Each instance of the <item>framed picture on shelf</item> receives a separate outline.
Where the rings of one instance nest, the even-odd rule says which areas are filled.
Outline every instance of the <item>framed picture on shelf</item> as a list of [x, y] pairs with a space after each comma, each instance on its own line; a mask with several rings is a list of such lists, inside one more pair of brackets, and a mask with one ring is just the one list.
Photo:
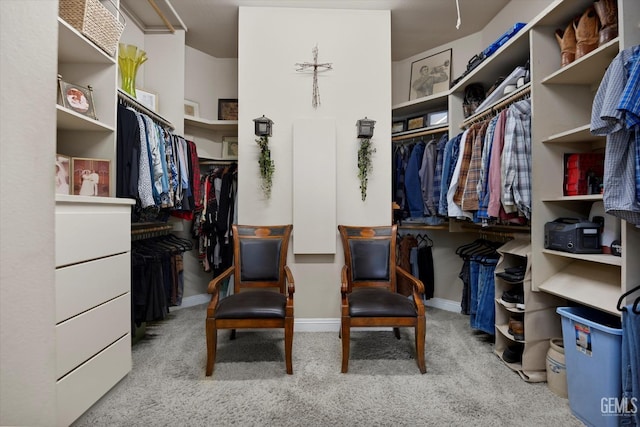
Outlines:
[[238, 137], [223, 137], [222, 144], [222, 158], [230, 160], [238, 160]]
[[64, 82], [59, 75], [59, 91], [60, 98], [59, 103], [64, 107], [73, 111], [92, 118], [97, 119], [94, 105], [92, 88], [90, 85], [86, 87], [66, 82]]
[[238, 99], [218, 99], [218, 120], [238, 120]]
[[450, 81], [451, 64], [452, 48], [444, 51], [413, 62], [411, 67], [410, 84], [410, 93], [409, 100], [417, 99], [439, 93], [449, 89]]
[[56, 191], [56, 194], [70, 194], [70, 177], [69, 173], [71, 164], [71, 157], [59, 154], [56, 154], [55, 163], [55, 175], [54, 179]]
[[199, 117], [199, 104], [196, 102], [188, 100], [184, 100], [184, 115], [189, 116], [195, 117]]
[[427, 114], [427, 126], [443, 126], [448, 124], [448, 111], [439, 111], [437, 112], [432, 112]]
[[158, 108], [158, 96], [156, 93], [150, 92], [144, 89], [136, 88], [136, 100], [142, 105], [154, 112], [157, 112]]
[[410, 117], [407, 121], [407, 130], [413, 130], [422, 128], [426, 126], [425, 117], [424, 115], [420, 115], [422, 116], [418, 116], [411, 118]]
[[393, 121], [392, 124], [392, 133], [396, 133], [403, 132], [405, 129], [405, 122], [402, 120], [398, 121]]
[[71, 157], [72, 194], [83, 196], [93, 196], [108, 197], [110, 193], [110, 161], [103, 159]]

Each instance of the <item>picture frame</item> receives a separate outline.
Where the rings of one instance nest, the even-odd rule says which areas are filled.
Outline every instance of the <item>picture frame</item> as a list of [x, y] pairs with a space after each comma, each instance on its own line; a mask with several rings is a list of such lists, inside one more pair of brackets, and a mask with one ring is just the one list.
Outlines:
[[404, 120], [400, 120], [398, 121], [393, 121], [392, 124], [392, 133], [396, 133], [403, 132], [405, 129], [405, 122]]
[[443, 126], [448, 124], [448, 111], [445, 110], [443, 111], [432, 112], [427, 114], [427, 126]]
[[238, 99], [218, 99], [218, 120], [238, 120]]
[[436, 94], [448, 90], [450, 85], [451, 73], [451, 66], [452, 48], [413, 62], [411, 66], [409, 100], [412, 100]]
[[222, 158], [226, 160], [238, 160], [238, 137], [223, 137], [222, 142]]
[[69, 195], [71, 186], [70, 183], [71, 179], [70, 175], [71, 165], [71, 158], [72, 157], [60, 154], [56, 154], [55, 161], [55, 172], [54, 176], [55, 192], [57, 194], [64, 194]]
[[426, 117], [425, 115], [421, 115], [411, 118], [410, 117], [407, 121], [407, 130], [413, 130], [422, 128], [426, 126], [426, 120], [425, 122]]
[[59, 103], [64, 107], [75, 112], [97, 120], [93, 95], [93, 90], [91, 85], [86, 87], [66, 82], [64, 82], [59, 75], [58, 79], [59, 83]]
[[110, 193], [110, 160], [105, 159], [89, 158], [71, 157], [71, 174], [72, 194], [75, 195], [95, 197], [109, 197]]
[[157, 112], [158, 108], [158, 96], [156, 93], [145, 90], [146, 89], [136, 88], [136, 99], [139, 103], [153, 112]]
[[185, 99], [184, 102], [184, 115], [187, 116], [195, 117], [199, 117], [199, 103]]

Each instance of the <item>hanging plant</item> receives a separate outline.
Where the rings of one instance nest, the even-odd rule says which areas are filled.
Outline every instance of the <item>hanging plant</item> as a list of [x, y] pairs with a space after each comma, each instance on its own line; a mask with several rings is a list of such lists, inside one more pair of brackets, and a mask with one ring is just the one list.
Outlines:
[[360, 138], [360, 146], [358, 152], [358, 167], [359, 171], [358, 176], [360, 180], [360, 188], [362, 201], [366, 201], [368, 178], [373, 166], [371, 156], [376, 150], [372, 146], [370, 138]]
[[275, 166], [274, 162], [271, 158], [270, 150], [268, 144], [268, 136], [263, 136], [255, 140], [260, 148], [260, 154], [258, 160], [261, 183], [261, 188], [266, 198], [269, 199], [271, 195], [272, 183], [273, 174], [275, 170]]

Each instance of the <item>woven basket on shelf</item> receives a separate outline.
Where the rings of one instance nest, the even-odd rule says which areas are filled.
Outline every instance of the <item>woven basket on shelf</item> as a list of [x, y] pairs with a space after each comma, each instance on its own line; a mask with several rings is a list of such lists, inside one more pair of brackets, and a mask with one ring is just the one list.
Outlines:
[[59, 0], [59, 16], [106, 52], [111, 56], [115, 56], [116, 50], [119, 40], [124, 28], [124, 22], [120, 21], [121, 14], [115, 4], [111, 3], [118, 15], [117, 17], [98, 0]]

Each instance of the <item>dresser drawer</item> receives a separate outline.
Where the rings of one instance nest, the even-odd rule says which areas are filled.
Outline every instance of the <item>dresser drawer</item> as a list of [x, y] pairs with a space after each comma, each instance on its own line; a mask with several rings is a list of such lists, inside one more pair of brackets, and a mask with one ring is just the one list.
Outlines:
[[131, 346], [131, 335], [128, 333], [57, 382], [56, 386], [57, 398], [57, 425], [68, 426], [81, 415], [125, 376], [132, 369]]
[[130, 227], [131, 208], [129, 203], [117, 202], [117, 199], [107, 199], [115, 201], [111, 203], [103, 202], [89, 203], [71, 202], [65, 203], [57, 202], [55, 213], [55, 261], [57, 267], [129, 251], [131, 246]]
[[131, 262], [130, 252], [121, 254], [56, 269], [55, 275], [56, 291], [56, 324], [60, 322], [92, 308], [104, 302], [126, 293], [130, 292]]
[[[57, 358], [56, 371], [56, 378], [60, 378], [126, 334], [131, 331], [131, 305], [130, 294], [128, 293], [59, 324], [55, 327], [56, 335], [56, 354]], [[129, 341], [129, 353], [131, 344]]]

